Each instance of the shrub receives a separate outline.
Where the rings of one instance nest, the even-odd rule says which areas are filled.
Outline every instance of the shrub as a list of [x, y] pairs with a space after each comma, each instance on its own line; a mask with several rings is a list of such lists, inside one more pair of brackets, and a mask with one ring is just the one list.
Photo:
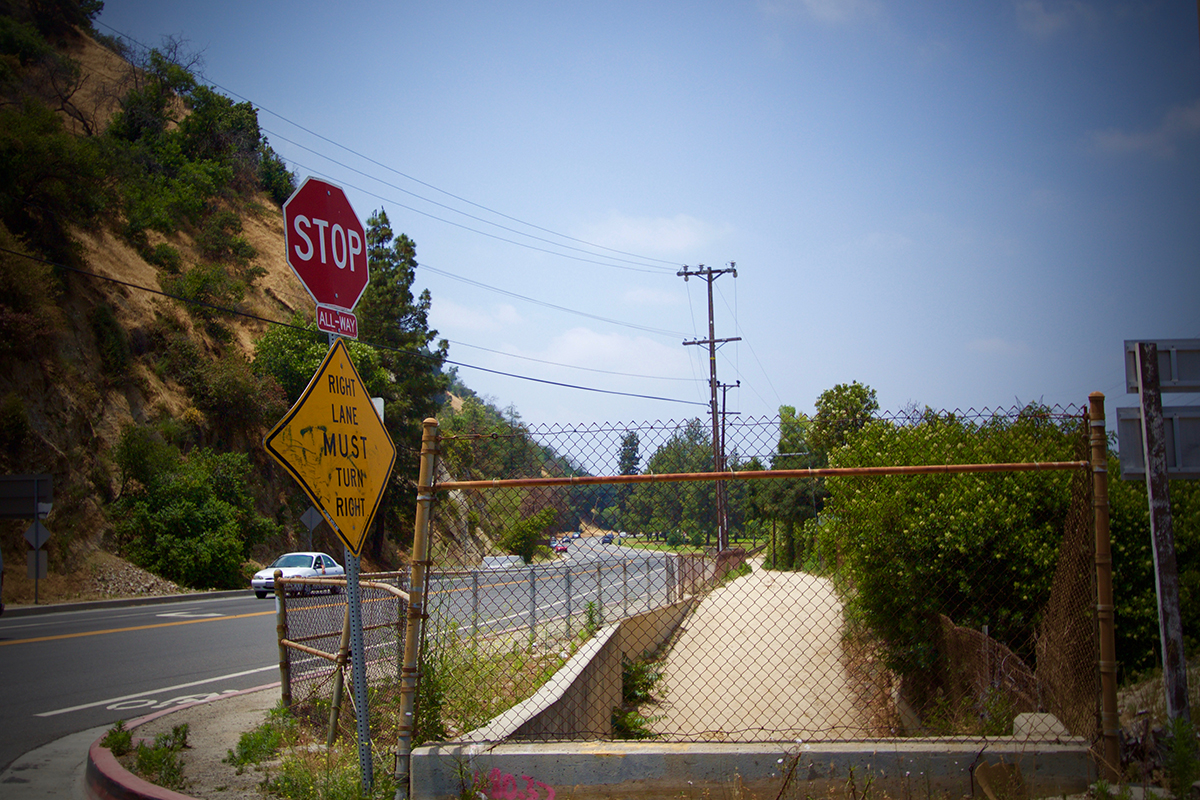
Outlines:
[[183, 766], [179, 751], [187, 747], [188, 724], [175, 725], [170, 733], [159, 734], [151, 747], [139, 742], [135, 752], [134, 770], [138, 775], [154, 784], [168, 789], [179, 790], [184, 789]]
[[14, 392], [8, 392], [0, 402], [0, 448], [12, 455], [18, 454], [28, 438], [31, 428], [27, 412], [21, 397]]
[[232, 263], [245, 268], [258, 252], [241, 236], [242, 226], [240, 218], [230, 209], [223, 209], [207, 215], [196, 241], [201, 253], [207, 258], [223, 262]]
[[101, 363], [106, 373], [115, 376], [122, 376], [128, 368], [131, 356], [128, 339], [124, 330], [114, 315], [110, 306], [103, 303], [94, 307], [90, 313], [91, 328], [95, 337]]
[[105, 735], [101, 741], [101, 745], [111, 751], [114, 756], [121, 757], [132, 750], [132, 731], [126, 729], [123, 720], [119, 720]]
[[[115, 510], [117, 539], [127, 557], [137, 565], [180, 584], [197, 588], [234, 588], [245, 584], [241, 569], [246, 549], [279, 532], [275, 524], [256, 513], [250, 482], [250, 464], [242, 453], [218, 453], [202, 448], [183, 458], [167, 444], [168, 450], [149, 451], [173, 454], [174, 460], [144, 477], [142, 490], [123, 497]], [[122, 441], [153, 441], [155, 437], [127, 432]]]
[[166, 243], [160, 243], [152, 248], [146, 248], [142, 254], [144, 259], [149, 263], [162, 269], [171, 274], [178, 274], [182, 268], [182, 257], [178, 249]]
[[214, 263], [201, 263], [177, 276], [171, 276], [162, 281], [163, 290], [184, 302], [190, 315], [210, 322], [216, 319], [223, 309], [233, 309], [244, 298], [246, 287], [243, 282], [230, 276], [222, 265]]

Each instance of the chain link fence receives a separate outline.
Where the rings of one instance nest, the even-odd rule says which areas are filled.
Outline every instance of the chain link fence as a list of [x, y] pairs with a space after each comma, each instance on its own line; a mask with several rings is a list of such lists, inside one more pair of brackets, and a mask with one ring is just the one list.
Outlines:
[[[356, 736], [349, 652], [349, 630], [344, 578], [280, 578], [283, 601], [278, 614], [282, 681], [281, 693], [286, 706], [318, 728], [326, 726], [331, 740], [344, 735], [353, 740]], [[404, 644], [408, 581], [407, 572], [367, 573], [360, 576], [360, 589], [364, 658], [369, 692], [370, 730], [382, 745], [395, 744], [397, 725], [395, 710], [399, 707], [399, 690]]]
[[[639, 739], [682, 742], [745, 741], [861, 741], [907, 737], [1099, 737], [1095, 571], [1086, 419], [1081, 409], [1024, 408], [959, 412], [914, 411], [835, 423], [835, 440], [824, 448], [805, 447], [806, 420], [772, 418], [728, 420], [720, 460], [715, 462], [709, 426], [702, 420], [587, 426], [520, 426], [440, 434], [432, 512], [433, 560], [427, 589], [414, 744], [432, 741]], [[320, 721], [330, 713], [345, 606], [340, 597], [288, 599], [286, 638], [308, 649], [287, 647], [292, 704]], [[363, 590], [374, 737], [393, 742], [395, 724], [378, 718], [396, 705], [405, 605], [395, 596]]]
[[[1028, 407], [997, 411], [937, 412], [928, 409], [840, 422], [833, 447], [796, 449], [796, 419], [740, 419], [725, 426], [723, 461], [714, 462], [711, 434], [702, 420], [630, 425], [531, 426], [442, 435], [433, 519], [436, 564], [422, 676], [436, 676], [446, 737], [479, 741], [647, 738], [669, 741], [869, 740], [902, 736], [1077, 736], [1097, 740], [1098, 685], [1090, 472], [1083, 410]], [[501, 569], [478, 568], [505, 552], [524, 553], [533, 563]], [[940, 472], [940, 465], [980, 465], [980, 471]], [[716, 462], [729, 480], [689, 477], [713, 471]], [[888, 475], [888, 468], [924, 466], [927, 471]], [[782, 470], [805, 470], [786, 479], [772, 476]]]

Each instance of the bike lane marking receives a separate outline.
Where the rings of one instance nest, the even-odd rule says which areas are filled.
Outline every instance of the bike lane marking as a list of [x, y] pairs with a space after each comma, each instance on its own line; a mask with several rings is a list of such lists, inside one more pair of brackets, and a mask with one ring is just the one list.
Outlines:
[[267, 666], [243, 671], [168, 687], [163, 687], [142, 692], [93, 702], [56, 710], [34, 714], [38, 717], [48, 717], [101, 706], [109, 706], [123, 708], [129, 708], [133, 706], [122, 706], [122, 704], [135, 699], [174, 691], [204, 684], [226, 680], [266, 671], [279, 669], [278, 663]]

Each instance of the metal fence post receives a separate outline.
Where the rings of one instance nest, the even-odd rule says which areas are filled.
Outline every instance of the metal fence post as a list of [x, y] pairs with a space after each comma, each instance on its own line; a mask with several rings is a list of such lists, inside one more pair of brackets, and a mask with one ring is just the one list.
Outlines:
[[622, 616], [628, 617], [628, 561], [623, 559], [622, 566]]
[[565, 573], [565, 592], [566, 596], [565, 615], [565, 638], [570, 639], [572, 635], [572, 605], [571, 601], [572, 581], [572, 577], [573, 573], [570, 567], [568, 566]]
[[472, 570], [472, 605], [471, 609], [472, 621], [472, 637], [477, 645], [479, 630], [479, 604], [480, 578], [478, 570]]
[[1101, 681], [1101, 723], [1104, 751], [1102, 767], [1108, 780], [1116, 782], [1120, 776], [1119, 737], [1120, 723], [1117, 702], [1117, 666], [1115, 646], [1114, 615], [1107, 465], [1107, 435], [1105, 426], [1104, 393], [1094, 392], [1089, 397], [1089, 421], [1093, 491], [1097, 602], [1097, 618], [1099, 630], [1099, 669]]
[[398, 734], [395, 774], [395, 799], [402, 800], [409, 796], [410, 761], [414, 727], [422, 619], [424, 612], [424, 593], [431, 546], [430, 528], [433, 493], [434, 468], [438, 451], [438, 421], [433, 418], [424, 419], [417, 493], [417, 503], [415, 516], [409, 591], [410, 598], [406, 623], [404, 664], [402, 668], [401, 693], [401, 713]]
[[281, 699], [285, 708], [290, 709], [292, 705], [292, 700], [290, 680], [290, 669], [287, 650], [284, 640], [288, 638], [285, 597], [282, 579], [282, 571], [277, 569], [273, 576], [273, 585], [275, 597], [276, 624], [279, 655], [279, 664], [281, 679]]
[[536, 568], [531, 565], [529, 569], [529, 613], [530, 643], [531, 649], [536, 643], [537, 603], [536, 600]]

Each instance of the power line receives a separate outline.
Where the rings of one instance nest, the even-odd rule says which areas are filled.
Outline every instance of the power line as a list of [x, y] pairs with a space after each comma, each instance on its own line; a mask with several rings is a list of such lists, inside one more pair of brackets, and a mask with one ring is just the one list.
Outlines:
[[453, 344], [462, 347], [466, 347], [518, 359], [554, 366], [622, 377], [627, 377], [643, 379], [695, 383], [699, 381], [694, 378], [676, 378], [618, 372], [555, 362], [515, 354], [471, 344], [452, 340], [446, 340]]
[[476, 229], [429, 213], [371, 191], [355, 184], [349, 183], [342, 179], [292, 159], [292, 164], [310, 171], [310, 173], [327, 177], [341, 186], [354, 189], [375, 198], [412, 212], [476, 234], [521, 247], [563, 258], [610, 268], [641, 272], [652, 272], [651, 270], [619, 265], [572, 255], [540, 247]]
[[541, 306], [615, 325], [657, 334], [672, 336], [682, 335], [677, 332], [663, 329], [654, 328], [612, 319], [572, 309], [542, 301], [464, 277], [430, 266], [423, 262], [418, 265], [431, 272], [459, 281]]
[[[172, 294], [168, 292], [63, 264], [0, 246], [0, 252], [45, 264], [60, 269], [117, 284], [129, 288], [147, 292], [188, 304], [273, 325], [277, 325], [296, 330], [309, 331], [308, 328], [274, 320], [247, 312]], [[603, 394], [694, 405], [705, 405], [693, 401], [609, 390], [558, 382], [496, 370], [456, 361], [446, 358], [441, 363], [472, 369], [521, 380]], [[418, 351], [407, 350], [367, 341], [359, 340], [362, 344], [378, 349], [433, 360], [436, 356]]]
[[[645, 261], [656, 262], [665, 266], [656, 269], [671, 270], [677, 267], [675, 262], [650, 256], [646, 256], [591, 242], [522, 220], [443, 189], [407, 174], [389, 165], [357, 151], [296, 122], [271, 109], [211, 80], [198, 68], [196, 73], [210, 85], [228, 94], [251, 104], [282, 121], [316, 138], [392, 173], [451, 198], [500, 217], [556, 237], [592, 248]], [[580, 248], [559, 244], [491, 222], [421, 196], [362, 172], [276, 133], [272, 135], [335, 163], [426, 201], [484, 223], [496, 226], [514, 233], [583, 252]], [[144, 49], [151, 49], [147, 45], [105, 23], [98, 21], [96, 23]], [[425, 215], [450, 224], [457, 224], [431, 215]], [[489, 234], [459, 225], [482, 235]], [[416, 213], [426, 213], [409, 208]]]
[[[339, 166], [396, 190], [481, 223], [493, 226], [517, 235], [523, 236], [555, 246], [590, 255], [596, 255], [582, 248], [558, 243], [543, 237], [536, 236], [484, 219], [422, 196], [330, 157], [304, 145], [265, 129], [259, 128], [280, 139]], [[484, 232], [411, 207], [402, 205], [406, 210], [483, 235], [491, 235]], [[634, 271], [656, 273], [670, 269], [623, 259], [615, 259], [642, 268]], [[590, 260], [586, 262], [624, 269], [631, 269], [620, 265]], [[530, 246], [519, 242], [511, 242], [520, 246]], [[512, 240], [502, 239], [508, 243]]]

